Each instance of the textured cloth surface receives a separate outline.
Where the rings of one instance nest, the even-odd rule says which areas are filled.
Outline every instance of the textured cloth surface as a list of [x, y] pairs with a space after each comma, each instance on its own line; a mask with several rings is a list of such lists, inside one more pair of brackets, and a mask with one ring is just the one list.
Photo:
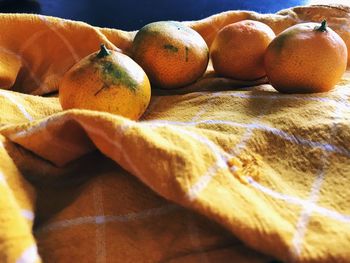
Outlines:
[[[268, 262], [274, 258], [285, 261], [304, 262], [350, 262], [350, 191], [348, 186], [350, 173], [350, 74], [346, 73], [333, 92], [303, 95], [281, 95], [262, 80], [246, 83], [215, 77], [209, 69], [203, 79], [189, 87], [176, 91], [177, 95], [166, 95], [154, 92], [150, 105], [141, 120], [135, 122], [116, 115], [85, 110], [62, 111], [56, 95], [60, 77], [74, 63], [93, 51], [103, 42], [109, 47], [128, 53], [134, 32], [95, 28], [83, 23], [33, 15], [0, 15], [0, 164], [0, 262]], [[215, 30], [230, 22], [248, 18], [269, 22], [276, 32], [301, 20], [298, 9], [294, 12], [262, 16], [255, 13], [240, 11], [222, 14], [208, 20], [187, 23], [200, 32], [209, 44]], [[348, 12], [341, 11], [337, 20], [349, 27]], [[332, 9], [319, 6], [321, 15], [325, 8], [336, 19]], [[313, 15], [316, 10], [305, 8], [303, 12]]]

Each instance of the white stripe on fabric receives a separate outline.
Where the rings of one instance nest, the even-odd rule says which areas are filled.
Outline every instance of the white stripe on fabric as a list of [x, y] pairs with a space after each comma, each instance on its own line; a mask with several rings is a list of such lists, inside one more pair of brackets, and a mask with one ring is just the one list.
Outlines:
[[206, 112], [207, 111], [204, 107], [198, 111], [195, 115], [195, 116], [192, 117], [191, 122], [197, 121], [200, 117], [200, 116]]
[[325, 176], [325, 174], [323, 170], [317, 177], [315, 181], [312, 186], [310, 196], [308, 200], [307, 201], [307, 205], [303, 206], [303, 209], [299, 217], [296, 227], [296, 231], [293, 237], [292, 242], [292, 246], [290, 250], [292, 261], [297, 260], [297, 259], [300, 255], [302, 250], [302, 244], [304, 237], [310, 218], [310, 216], [314, 210], [316, 206], [318, 199], [319, 192]]
[[[33, 221], [34, 219], [34, 213], [32, 211], [25, 209], [21, 209], [21, 215], [26, 219], [30, 221]], [[2, 184], [6, 186], [8, 185], [5, 177], [3, 173], [0, 170], [0, 184]], [[0, 141], [0, 146], [1, 148], [2, 144]]]
[[[199, 192], [205, 187], [215, 173], [219, 168], [228, 168], [226, 162], [225, 158], [221, 156], [220, 149], [211, 141], [204, 137], [192, 132], [176, 127], [172, 126], [172, 129], [174, 129], [181, 134], [185, 134], [208, 146], [215, 155], [217, 159], [217, 163], [210, 168], [210, 172], [203, 176], [201, 180], [191, 187], [188, 194], [189, 199], [192, 200], [197, 194]], [[107, 141], [117, 147], [122, 155], [123, 155], [129, 166], [133, 171], [134, 174], [137, 175], [146, 181], [147, 180], [139, 169], [134, 163], [126, 152], [122, 150], [122, 146], [95, 127], [89, 126], [84, 123], [80, 123], [86, 130], [96, 134], [102, 137]], [[123, 125], [125, 126], [120, 127], [121, 131], [125, 130], [128, 125]], [[226, 154], [224, 151], [222, 154]]]
[[96, 258], [95, 262], [99, 263], [103, 263], [106, 262], [107, 253], [106, 248], [106, 231], [105, 224], [99, 224], [104, 216], [103, 197], [102, 188], [100, 184], [100, 179], [99, 179], [94, 186], [93, 192], [93, 196], [95, 213], [102, 216], [100, 216], [96, 217], [96, 236], [95, 240], [96, 248], [96, 253], [95, 251]]
[[52, 121], [52, 118], [48, 118], [43, 121], [42, 121], [38, 124], [32, 126], [25, 130], [20, 131], [11, 135], [10, 134], [11, 138], [17, 138], [29, 136], [37, 132], [42, 130], [46, 130], [47, 126], [50, 121]]
[[247, 179], [250, 185], [251, 185], [256, 189], [265, 194], [276, 199], [285, 201], [286, 202], [295, 205], [300, 206], [317, 213], [323, 216], [339, 221], [346, 223], [350, 223], [350, 215], [348, 215], [342, 214], [333, 210], [322, 207], [318, 205], [317, 205], [311, 201], [292, 196], [285, 194], [280, 193], [273, 190], [260, 184], [251, 177], [248, 176]]
[[[30, 221], [33, 221], [34, 219], [34, 213], [32, 211], [25, 209], [21, 209], [21, 215], [26, 219]], [[6, 179], [3, 173], [0, 170], [0, 184], [4, 184], [2, 185], [8, 186]]]
[[[255, 94], [246, 92], [232, 91], [220, 91], [216, 92], [204, 91], [199, 91], [192, 93], [186, 94], [185, 96], [192, 96], [196, 97], [201, 96], [207, 96], [209, 99], [217, 97], [230, 97], [246, 99], [259, 99], [277, 100], [306, 101], [310, 101], [327, 102], [333, 104], [342, 103], [337, 100], [337, 98], [323, 97], [307, 94], [300, 95], [296, 94], [285, 94], [274, 92], [276, 93], [268, 92], [260, 92], [260, 94], [256, 93]], [[349, 95], [344, 92], [338, 95]]]
[[294, 100], [312, 101], [327, 102], [334, 103], [338, 102], [334, 99], [333, 99], [325, 97], [303, 96], [294, 95], [288, 94], [271, 94], [267, 93], [259, 95], [257, 94], [242, 93], [234, 92], [218, 92], [211, 95], [214, 97], [219, 97], [223, 96], [227, 97], [227, 96], [239, 98], [250, 99], [261, 99], [282, 100], [289, 100], [296, 101]]
[[165, 215], [174, 211], [178, 210], [180, 207], [176, 205], [171, 204], [167, 205], [161, 207], [148, 209], [138, 212], [134, 212], [122, 215], [102, 215], [82, 217], [71, 219], [64, 220], [48, 224], [34, 231], [39, 234], [54, 231], [65, 228], [70, 227], [77, 226], [85, 224], [102, 224], [116, 222], [124, 223], [135, 220], [140, 220], [158, 216]]
[[24, 106], [17, 101], [16, 101], [15, 97], [8, 92], [4, 91], [5, 90], [0, 90], [0, 96], [2, 96], [4, 97], [13, 103], [20, 111], [27, 120], [32, 121], [33, 121], [34, 118], [28, 113]]
[[35, 84], [39, 86], [41, 85], [41, 81], [40, 80], [35, 74], [32, 69], [31, 65], [27, 62], [23, 56], [19, 55], [21, 51], [16, 53], [13, 52], [2, 47], [0, 47], [0, 50], [7, 53], [11, 54], [15, 56], [21, 61], [22, 67], [26, 68], [27, 69], [29, 74], [31, 78], [35, 83]]
[[243, 136], [242, 137], [240, 141], [240, 142], [237, 143], [234, 148], [232, 148], [229, 152], [232, 156], [233, 157], [237, 156], [246, 146], [246, 145], [250, 138], [252, 138], [253, 134], [253, 129], [247, 129]]
[[30, 221], [33, 221], [35, 217], [34, 213], [32, 211], [25, 209], [21, 209], [21, 213], [24, 218]]
[[[139, 176], [141, 180], [142, 178], [147, 184], [147, 178], [143, 176], [143, 174], [140, 170], [135, 164], [129, 155], [123, 149], [122, 145], [109, 136], [102, 130], [97, 127], [89, 125], [85, 123], [81, 122], [80, 125], [89, 133], [102, 137], [103, 139], [117, 148], [119, 152], [124, 158], [127, 164], [132, 171], [131, 172], [135, 175]], [[118, 134], [120, 132], [124, 132], [128, 127], [132, 125], [132, 123], [126, 120], [124, 124], [122, 126], [118, 127], [120, 129], [115, 129], [116, 136], [119, 137]]]
[[23, 252], [21, 256], [16, 261], [16, 263], [33, 263], [38, 262], [40, 258], [38, 254], [37, 247], [36, 245], [33, 245], [31, 246]]
[[[299, 100], [306, 101], [313, 101], [326, 102], [334, 104], [334, 106], [341, 107], [341, 105], [349, 106], [349, 104], [335, 98], [324, 97], [316, 96], [319, 94], [287, 94], [275, 93], [267, 92], [259, 94], [253, 94], [245, 92], [244, 93], [235, 91], [229, 91], [223, 92], [221, 91], [219, 92], [210, 93], [206, 92], [199, 92], [195, 94], [209, 95], [209, 93], [211, 97], [227, 97], [227, 96], [246, 99], [259, 99], [282, 100], [288, 100], [295, 101]], [[342, 93], [337, 93], [337, 95], [344, 96], [348, 96], [350, 95], [343, 90]]]
[[187, 195], [190, 201], [194, 201], [196, 199], [200, 192], [204, 190], [218, 171], [220, 169], [225, 168], [221, 166], [220, 167], [220, 162], [217, 162], [209, 168], [204, 175], [203, 175], [198, 179], [196, 183], [191, 186], [187, 193]]
[[[3, 185], [7, 186], [7, 182], [5, 176], [1, 170], [0, 172], [0, 184], [4, 184]], [[0, 149], [5, 149], [5, 148], [2, 141], [0, 141]]]
[[51, 23], [48, 18], [42, 15], [38, 15], [38, 16], [48, 27], [51, 30], [60, 38], [67, 48], [71, 54], [75, 62], [77, 62], [81, 59], [80, 58], [74, 48], [71, 44], [69, 40], [56, 29], [56, 24], [57, 24], [61, 23], [59, 21], [55, 21], [55, 24]]
[[4, 175], [0, 170], [0, 184], [7, 185], [7, 183]]
[[225, 152], [224, 152], [214, 143], [210, 140], [205, 137], [199, 135], [195, 133], [187, 131], [188, 130], [178, 128], [173, 126], [172, 129], [176, 130], [180, 134], [185, 134], [193, 138], [199, 142], [206, 145], [210, 149], [214, 155], [217, 162], [211, 167], [209, 169], [203, 176], [201, 176], [195, 184], [191, 186], [187, 194], [189, 199], [189, 200], [193, 201], [197, 196], [208, 184], [215, 175], [218, 169], [223, 169], [228, 168], [226, 161], [228, 160], [224, 156]]
[[67, 115], [65, 116], [60, 116], [50, 117], [32, 126], [25, 130], [20, 131], [16, 133], [10, 134], [8, 137], [12, 140], [17, 140], [15, 139], [26, 137], [41, 131], [46, 131], [46, 137], [42, 136], [45, 138], [45, 142], [53, 147], [56, 147], [70, 153], [84, 153], [87, 151], [81, 145], [77, 144], [64, 140], [57, 140], [57, 137], [53, 136], [48, 129], [48, 125], [50, 124], [58, 126], [64, 123], [67, 119]]
[[202, 124], [218, 124], [241, 128], [262, 130], [273, 134], [293, 143], [309, 147], [316, 148], [320, 148], [325, 151], [337, 153], [345, 156], [350, 157], [350, 152], [348, 149], [339, 147], [328, 143], [319, 142], [311, 140], [306, 139], [296, 135], [292, 135], [282, 130], [275, 128], [271, 127], [267, 125], [256, 123], [252, 123], [247, 124], [230, 121], [220, 120], [205, 120], [193, 122], [174, 121], [160, 120], [155, 121], [146, 121], [141, 123], [154, 126], [165, 126], [169, 125], [188, 126], [196, 126]]
[[[215, 175], [220, 168], [223, 168], [220, 162], [221, 157], [225, 162], [225, 168], [229, 168], [230, 172], [235, 172], [238, 168], [235, 166], [228, 167], [226, 163], [228, 159], [238, 155], [240, 151], [244, 148], [247, 142], [251, 137], [253, 133], [251, 129], [247, 129], [243, 135], [239, 143], [233, 148], [229, 151], [228, 155], [224, 152], [223, 152], [226, 156], [223, 156], [219, 151], [216, 155], [216, 163], [208, 169], [206, 173], [202, 176], [200, 178], [190, 189], [188, 194], [190, 201], [193, 201], [199, 194], [202, 191], [207, 187], [211, 180]], [[267, 110], [271, 103], [265, 104], [265, 110], [260, 113], [254, 120], [253, 123], [257, 123], [259, 119], [260, 119], [264, 116], [264, 112]], [[202, 108], [191, 120], [192, 123], [201, 116], [205, 112], [205, 108]], [[206, 143], [210, 149], [214, 148], [215, 150], [216, 144], [209, 146], [207, 142], [212, 143], [210, 140], [206, 139]]]
[[[290, 249], [290, 256], [292, 261], [297, 261], [300, 256], [302, 252], [303, 244], [304, 237], [308, 226], [311, 215], [313, 212], [312, 206], [307, 206], [309, 207], [304, 207], [300, 215], [296, 226], [296, 230], [292, 240], [292, 246]], [[330, 164], [329, 159], [329, 152], [325, 152], [322, 159], [322, 163], [321, 168], [311, 188], [310, 195], [308, 201], [313, 204], [317, 204], [318, 198], [322, 184], [325, 178], [326, 170]], [[336, 137], [337, 129], [336, 124], [332, 124], [330, 136], [331, 138]], [[334, 113], [335, 117], [340, 117], [345, 107], [337, 107]], [[342, 95], [341, 97], [343, 104], [338, 104], [341, 105], [348, 104], [347, 97], [346, 95]]]
[[[26, 49], [32, 44], [34, 43], [38, 43], [38, 38], [39, 38], [47, 32], [44, 30], [40, 30], [42, 31], [38, 31], [33, 34], [28, 38], [26, 40], [24, 43], [21, 43], [21, 49], [16, 53], [19, 54], [23, 54]], [[35, 74], [34, 70], [37, 70], [37, 67], [36, 69], [30, 64], [25, 60], [23, 56], [20, 56], [20, 58], [24, 67], [28, 72], [31, 78], [35, 83], [38, 87], [42, 85], [42, 83], [39, 77]], [[47, 87], [45, 84], [45, 88], [47, 89]]]
[[[187, 194], [190, 201], [192, 201], [196, 199], [200, 192], [204, 190], [208, 185], [219, 169], [226, 168], [233, 172], [238, 168], [234, 167], [236, 166], [228, 167], [227, 162], [228, 158], [231, 158], [238, 154], [245, 146], [247, 142], [251, 137], [253, 133], [251, 129], [248, 129], [242, 137], [241, 141], [228, 153], [221, 151], [220, 150], [215, 143], [205, 137], [199, 135], [177, 127], [172, 125], [172, 129], [177, 129], [181, 135], [184, 133], [190, 136], [196, 140], [206, 145], [214, 154], [216, 159], [216, 163], [209, 168], [204, 175], [201, 176], [197, 181], [189, 190]], [[201, 121], [194, 122], [194, 120], [200, 117], [205, 111], [204, 107], [199, 113], [195, 115], [190, 123], [200, 123]], [[158, 127], [159, 123], [163, 123], [158, 121], [150, 121], [152, 127]], [[264, 111], [262, 111], [257, 118], [253, 121], [256, 122], [264, 116]], [[269, 104], [265, 105], [265, 110], [267, 110]], [[156, 124], [155, 126], [152, 124]]]

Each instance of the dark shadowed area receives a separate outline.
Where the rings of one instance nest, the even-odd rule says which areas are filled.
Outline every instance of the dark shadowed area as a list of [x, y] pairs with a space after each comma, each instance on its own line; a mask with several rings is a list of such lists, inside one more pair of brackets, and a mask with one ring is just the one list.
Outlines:
[[273, 13], [282, 9], [298, 5], [304, 4], [307, 0], [284, 0], [280, 1], [272, 0], [128, 0], [124, 1], [102, 0], [21, 0], [0, 0], [0, 12], [23, 12], [36, 13], [83, 21], [97, 26], [124, 29], [125, 30], [135, 30], [150, 22], [165, 20], [176, 20], [181, 21], [201, 19], [216, 13], [229, 10], [239, 9], [255, 11], [262, 13]]

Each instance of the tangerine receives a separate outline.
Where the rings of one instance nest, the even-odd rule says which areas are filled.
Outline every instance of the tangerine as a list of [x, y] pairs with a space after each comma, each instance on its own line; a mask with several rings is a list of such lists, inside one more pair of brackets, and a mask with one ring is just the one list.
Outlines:
[[209, 59], [209, 50], [207, 45], [201, 35], [194, 30], [177, 21], [158, 21], [146, 25], [137, 32], [134, 38], [132, 46], [132, 58], [143, 68], [150, 79], [152, 85], [163, 88], [170, 89], [185, 86], [194, 82], [203, 75], [207, 67]]
[[263, 77], [266, 75], [264, 67], [264, 54], [269, 44], [275, 36], [275, 34], [269, 26], [261, 22], [252, 20], [243, 20], [228, 25], [222, 28], [215, 37], [210, 48], [210, 55], [215, 72], [222, 76], [242, 80], [255, 80]]
[[341, 78], [345, 71], [347, 66], [347, 47], [344, 41], [337, 33], [327, 26], [325, 19], [321, 24], [312, 22], [297, 24], [286, 29], [276, 36], [267, 49], [264, 60], [265, 68], [269, 80], [271, 84], [276, 90], [286, 93], [300, 93], [323, 92], [331, 90]]
[[139, 119], [146, 109], [150, 101], [151, 95], [151, 89], [149, 79], [141, 67], [128, 56], [119, 52], [113, 50], [109, 50], [102, 44], [100, 50], [89, 55], [77, 63], [69, 70], [64, 75], [60, 83], [59, 90], [59, 98], [61, 105], [64, 110], [73, 108], [86, 109], [109, 112], [120, 115], [133, 120]]

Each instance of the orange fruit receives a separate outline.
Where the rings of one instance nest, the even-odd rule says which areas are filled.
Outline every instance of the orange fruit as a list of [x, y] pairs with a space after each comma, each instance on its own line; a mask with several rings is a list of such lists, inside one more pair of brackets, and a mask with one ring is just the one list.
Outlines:
[[215, 72], [219, 75], [240, 80], [253, 80], [261, 78], [266, 75], [264, 67], [264, 54], [267, 47], [275, 36], [273, 30], [267, 25], [259, 21], [247, 20], [243, 20], [228, 25], [222, 28], [215, 37], [210, 48], [210, 55]]
[[161, 21], [148, 24], [141, 28], [135, 35], [132, 45], [132, 58], [143, 68], [150, 79], [152, 85], [163, 88], [170, 89], [185, 86], [194, 82], [203, 75], [207, 67], [209, 58], [209, 51], [206, 43], [199, 33], [179, 22], [173, 21]]
[[135, 120], [139, 119], [146, 109], [150, 101], [151, 93], [151, 89], [149, 79], [141, 67], [134, 61], [126, 55], [116, 51], [106, 49], [104, 45], [101, 45], [101, 50], [93, 53], [84, 58], [76, 64], [64, 74], [59, 86], [59, 99], [63, 109], [70, 109], [74, 108], [95, 110], [108, 112], [120, 115]]
[[340, 79], [345, 71], [347, 66], [347, 49], [346, 45], [340, 36], [334, 31], [326, 25], [326, 21], [322, 21], [321, 25], [313, 22], [297, 24], [288, 28], [280, 33], [271, 43], [267, 49], [265, 56], [265, 67], [269, 81], [276, 90], [286, 93], [302, 93], [321, 92], [328, 91], [333, 88]]

